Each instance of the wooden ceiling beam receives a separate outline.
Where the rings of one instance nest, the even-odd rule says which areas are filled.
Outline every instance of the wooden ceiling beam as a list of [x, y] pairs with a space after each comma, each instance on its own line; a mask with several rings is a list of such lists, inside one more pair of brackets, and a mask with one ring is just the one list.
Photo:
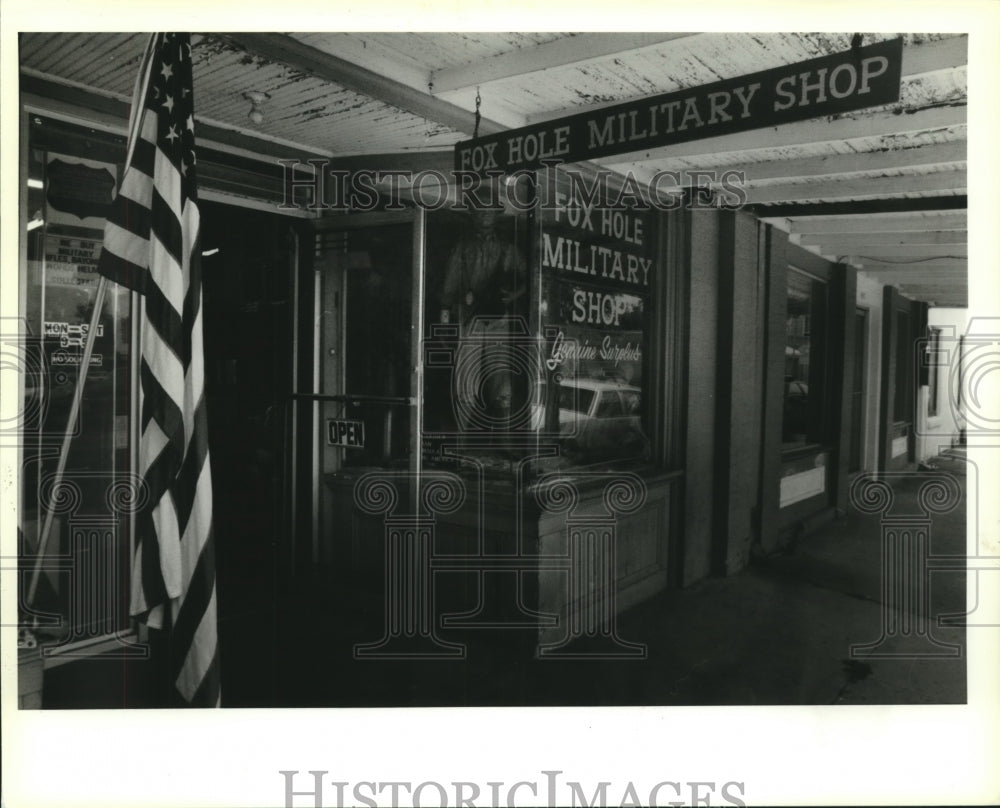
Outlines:
[[[86, 124], [117, 135], [127, 135], [130, 103], [63, 83], [52, 77], [22, 69], [19, 79], [22, 103], [45, 114], [75, 123]], [[196, 143], [200, 146], [214, 147], [259, 160], [263, 158], [298, 159], [304, 162], [310, 159], [326, 159], [329, 154], [296, 144], [287, 144], [269, 139], [256, 137], [216, 123], [199, 116], [196, 125]]]
[[919, 193], [965, 192], [967, 185], [965, 169], [918, 174], [871, 178], [835, 179], [796, 183], [787, 183], [745, 188], [748, 203], [754, 205], [792, 202], [810, 199], [852, 199], [869, 196], [884, 196]]
[[890, 232], [855, 234], [824, 234], [806, 233], [798, 236], [798, 243], [804, 246], [814, 246], [826, 253], [834, 252], [844, 254], [852, 250], [873, 249], [884, 247], [934, 246], [947, 245], [967, 245], [968, 235], [966, 230], [916, 230], [909, 232]]
[[[822, 219], [830, 217], [869, 216], [876, 214], [885, 214], [927, 212], [967, 211], [967, 195], [961, 195], [845, 201], [810, 203], [793, 203], [749, 206], [753, 213], [760, 218], [794, 219], [800, 217], [816, 217]], [[881, 232], [880, 228], [885, 229], [885, 223], [874, 220], [869, 229], [860, 232]], [[791, 232], [823, 232], [807, 227], [796, 230], [793, 225]], [[942, 226], [935, 223], [935, 230]], [[966, 226], [964, 219], [962, 227]]]
[[940, 268], [933, 270], [909, 269], [870, 269], [866, 268], [859, 271], [865, 272], [882, 280], [890, 279], [894, 282], [927, 283], [936, 283], [949, 284], [958, 281], [964, 282], [967, 276], [966, 270], [954, 268]]
[[433, 94], [438, 95], [507, 79], [526, 76], [555, 68], [575, 66], [621, 53], [655, 47], [669, 41], [699, 35], [696, 33], [607, 33], [584, 33], [502, 53], [492, 57], [480, 59], [460, 65], [432, 71], [430, 77]]
[[[747, 182], [780, 179], [795, 180], [822, 176], [914, 168], [963, 166], [967, 159], [967, 142], [964, 137], [957, 140], [898, 149], [887, 149], [753, 162], [736, 163], [697, 170], [712, 171], [718, 178], [728, 173], [741, 173]], [[648, 181], [658, 170], [671, 168], [683, 175], [696, 169], [642, 163], [613, 166], [619, 170], [631, 170], [635, 175]]]
[[655, 163], [674, 158], [693, 158], [725, 152], [739, 153], [772, 148], [817, 145], [861, 138], [886, 137], [967, 126], [967, 111], [964, 105], [907, 110], [902, 115], [890, 110], [852, 113], [831, 120], [825, 117], [680, 143], [634, 153], [628, 159], [618, 156], [599, 159], [594, 162], [616, 169], [636, 163]]
[[[335, 84], [353, 92], [376, 100], [400, 110], [448, 127], [455, 131], [471, 135], [475, 124], [473, 110], [463, 108], [405, 84], [316, 48], [285, 34], [252, 32], [248, 33], [229, 33], [217, 36], [242, 49], [306, 74]], [[509, 127], [483, 117], [479, 123], [479, 133], [483, 135], [494, 134], [504, 131]]]
[[967, 247], [964, 243], [960, 245], [927, 245], [892, 247], [877, 246], [861, 247], [856, 245], [846, 252], [842, 253], [862, 261], [880, 260], [919, 259], [938, 257], [945, 258], [967, 258]]
[[[916, 231], [968, 230], [968, 216], [963, 204], [963, 210], [920, 211], [901, 214], [897, 211], [866, 212], [859, 210], [852, 213], [825, 216], [819, 211], [811, 217], [801, 213], [802, 219], [790, 215], [789, 229], [792, 234], [799, 234], [804, 239], [812, 236], [832, 234], [843, 235], [895, 233], [908, 233]], [[813, 206], [798, 206], [804, 207], [814, 210]]]
[[967, 271], [969, 261], [965, 258], [936, 258], [932, 261], [922, 261], [906, 262], [906, 258], [898, 261], [870, 259], [858, 259], [864, 271], [877, 272], [888, 272], [914, 270], [924, 270], [928, 272], [937, 272], [941, 270], [956, 270]]

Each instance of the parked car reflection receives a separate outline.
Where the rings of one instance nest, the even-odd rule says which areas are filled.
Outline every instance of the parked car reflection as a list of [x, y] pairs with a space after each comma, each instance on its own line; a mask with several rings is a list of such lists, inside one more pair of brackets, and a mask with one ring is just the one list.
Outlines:
[[[641, 424], [641, 389], [613, 380], [582, 378], [562, 381], [556, 388], [557, 400], [554, 405], [558, 412], [558, 431], [564, 455], [572, 460], [601, 459], [647, 455], [648, 443]], [[539, 417], [543, 407], [539, 404]], [[545, 400], [544, 392], [540, 401]]]

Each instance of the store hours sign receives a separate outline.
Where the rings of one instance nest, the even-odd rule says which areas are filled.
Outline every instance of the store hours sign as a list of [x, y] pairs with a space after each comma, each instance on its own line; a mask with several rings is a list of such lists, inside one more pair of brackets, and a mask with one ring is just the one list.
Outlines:
[[568, 163], [627, 153], [846, 112], [896, 102], [900, 92], [902, 41], [900, 37], [837, 53], [705, 85], [638, 99], [459, 143], [455, 147], [454, 163], [456, 170], [480, 172], [499, 171], [507, 173], [541, 167], [546, 160]]

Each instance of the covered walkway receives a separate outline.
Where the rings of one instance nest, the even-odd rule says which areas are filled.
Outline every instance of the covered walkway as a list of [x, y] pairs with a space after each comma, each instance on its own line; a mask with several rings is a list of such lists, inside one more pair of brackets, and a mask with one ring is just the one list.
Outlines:
[[[647, 659], [570, 661], [525, 659], [517, 637], [470, 638], [467, 661], [399, 662], [351, 660], [346, 653], [347, 640], [369, 639], [362, 615], [358, 622], [328, 621], [338, 627], [338, 637], [317, 637], [314, 620], [297, 624], [291, 614], [274, 641], [312, 649], [310, 663], [292, 669], [284, 666], [272, 693], [245, 694], [269, 703], [277, 694], [294, 706], [417, 705], [776, 705], [965, 703], [966, 699], [965, 628], [961, 625], [938, 625], [938, 617], [965, 613], [965, 572], [940, 563], [930, 574], [926, 614], [919, 612], [919, 599], [910, 598], [902, 609], [892, 599], [919, 593], [904, 582], [893, 592], [884, 591], [883, 525], [888, 523], [883, 513], [864, 513], [853, 505], [846, 514], [732, 576], [706, 579], [685, 590], [669, 590], [620, 616], [618, 634], [624, 641], [645, 643]], [[935, 470], [903, 474], [893, 479], [891, 516], [920, 517], [920, 490], [929, 483], [958, 483], [952, 510], [930, 515], [930, 555], [934, 560], [964, 554], [966, 537], [966, 460], [958, 453], [934, 459]], [[858, 647], [875, 642], [885, 633], [888, 641], [878, 649]], [[239, 686], [235, 681], [227, 692], [233, 696]], [[931, 644], [918, 636], [927, 630]]]

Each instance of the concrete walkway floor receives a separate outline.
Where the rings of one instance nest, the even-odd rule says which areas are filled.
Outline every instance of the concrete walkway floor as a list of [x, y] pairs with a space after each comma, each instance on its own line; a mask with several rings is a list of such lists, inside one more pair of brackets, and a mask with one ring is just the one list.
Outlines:
[[726, 579], [712, 579], [636, 609], [621, 620], [621, 634], [628, 639], [639, 625], [655, 624], [650, 659], [672, 657], [661, 681], [649, 685], [650, 703], [701, 704], [886, 704], [965, 703], [966, 695], [965, 628], [961, 625], [939, 625], [938, 617], [965, 614], [965, 570], [933, 570], [924, 583], [904, 575], [885, 578], [892, 560], [883, 557], [883, 526], [892, 518], [922, 517], [921, 486], [955, 481], [958, 497], [952, 510], [931, 515], [929, 526], [929, 555], [934, 558], [965, 555], [965, 461], [959, 457], [938, 457], [933, 470], [892, 478], [892, 504], [887, 513], [863, 513], [853, 506], [847, 514], [795, 542], [783, 552], [756, 561], [746, 571]]
[[[736, 576], [707, 579], [688, 589], [668, 591], [618, 616], [618, 635], [622, 640], [647, 646], [645, 659], [532, 659], [530, 633], [470, 637], [468, 657], [461, 660], [382, 661], [352, 659], [348, 650], [358, 637], [359, 625], [336, 620], [350, 635], [312, 642], [316, 657], [308, 664], [280, 668], [271, 697], [260, 694], [263, 703], [297, 706], [464, 706], [779, 705], [965, 703], [966, 697], [965, 629], [960, 625], [938, 625], [938, 616], [965, 613], [965, 570], [937, 570], [928, 573], [929, 587], [920, 584], [921, 575], [890, 591], [883, 591], [883, 515], [852, 510], [778, 554], [757, 560]], [[920, 514], [921, 485], [946, 475], [959, 495], [957, 507], [931, 518], [929, 549], [934, 558], [954, 556], [964, 565], [965, 540], [964, 461], [940, 457], [934, 470], [894, 478], [890, 517]], [[878, 649], [857, 647], [884, 639]]]
[[[466, 658], [410, 661], [353, 658], [355, 643], [379, 639], [383, 630], [381, 609], [344, 612], [344, 596], [333, 586], [302, 588], [262, 616], [225, 627], [224, 707], [779, 705], [964, 703], [966, 699], [965, 627], [939, 624], [937, 617], [965, 612], [965, 494], [956, 507], [929, 519], [929, 566], [953, 566], [927, 572], [928, 586], [912, 583], [894, 590], [884, 588], [883, 529], [886, 515], [854, 509], [768, 558], [755, 558], [750, 567], [728, 578], [709, 578], [685, 590], [669, 590], [618, 616], [617, 632], [621, 640], [646, 646], [645, 659], [534, 659], [535, 629], [441, 633], [443, 638], [468, 643]], [[83, 669], [90, 678], [82, 685], [70, 665], [46, 672], [45, 708], [154, 706], [150, 664], [92, 660]], [[935, 468], [894, 478], [890, 518], [921, 513], [921, 487], [945, 476], [963, 493], [967, 474], [963, 459], [943, 456], [932, 463]], [[856, 646], [875, 643], [886, 634], [881, 656]], [[926, 602], [900, 602], [900, 595], [926, 593]], [[975, 484], [973, 464], [968, 465], [969, 486]], [[579, 642], [570, 649], [587, 651]]]

